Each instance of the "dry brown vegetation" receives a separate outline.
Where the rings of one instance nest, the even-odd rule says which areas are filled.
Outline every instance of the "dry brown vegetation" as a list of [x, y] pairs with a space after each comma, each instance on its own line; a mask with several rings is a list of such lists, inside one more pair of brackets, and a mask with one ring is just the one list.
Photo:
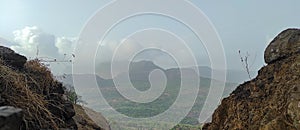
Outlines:
[[23, 125], [22, 128], [27, 129], [33, 128], [56, 129], [63, 127], [65, 125], [63, 120], [59, 117], [51, 113], [48, 108], [49, 104], [53, 102], [47, 96], [50, 90], [55, 88], [59, 83], [52, 78], [52, 75], [48, 68], [46, 67], [37, 60], [29, 61], [25, 64], [24, 70], [15, 70], [3, 64], [3, 62], [0, 62], [0, 98], [4, 99], [4, 101], [0, 102], [0, 105], [9, 105], [23, 109], [24, 113]]

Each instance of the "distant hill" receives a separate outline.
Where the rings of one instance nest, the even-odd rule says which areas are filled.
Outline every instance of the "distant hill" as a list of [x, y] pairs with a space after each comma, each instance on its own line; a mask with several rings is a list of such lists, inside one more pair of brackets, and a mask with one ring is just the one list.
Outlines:
[[[180, 69], [178, 68], [166, 69], [166, 70], [156, 65], [150, 61], [140, 61], [138, 62], [132, 62], [129, 69], [129, 72], [123, 72], [115, 76], [115, 78], [119, 78], [123, 87], [129, 87], [126, 78], [129, 74], [130, 80], [134, 87], [141, 91], [146, 90], [150, 88], [149, 75], [153, 70], [159, 70], [163, 72], [166, 76], [167, 80], [167, 85], [165, 90], [161, 96], [156, 100], [149, 104], [140, 104], [130, 101], [126, 99], [118, 92], [112, 79], [106, 79], [102, 78], [97, 75], [90, 74], [70, 75], [65, 76], [62, 80], [64, 83], [71, 84], [74, 77], [77, 81], [81, 81], [76, 84], [76, 89], [79, 95], [83, 96], [83, 99], [89, 103], [88, 106], [102, 113], [111, 120], [116, 120], [117, 124], [121, 124], [124, 128], [129, 122], [120, 119], [116, 119], [113, 114], [110, 114], [109, 109], [103, 108], [99, 100], [99, 90], [100, 90], [106, 101], [118, 111], [126, 115], [134, 117], [148, 117], [153, 116], [160, 113], [169, 108], [175, 100], [178, 94], [180, 87], [186, 87], [181, 85], [181, 78], [184, 78], [192, 83], [194, 79], [193, 75], [197, 74], [193, 68], [184, 68]], [[211, 82], [219, 83], [223, 82], [197, 75], [200, 80], [200, 90], [195, 104], [191, 111], [188, 115], [182, 122], [184, 124], [189, 124], [194, 125], [198, 124], [198, 117], [207, 95]], [[225, 84], [224, 97], [230, 94], [237, 84], [235, 83], [226, 82]], [[206, 67], [200, 67], [202, 72], [209, 73], [210, 69]], [[96, 79], [97, 84], [90, 82], [90, 79]], [[182, 72], [186, 77], [180, 77]]]
[[[124, 64], [128, 63], [124, 61], [120, 61], [115, 63], [114, 62], [115, 68], [113, 68], [117, 70], [113, 70], [118, 73], [117, 74], [112, 76], [111, 73], [111, 63], [107, 62], [104, 62], [97, 65], [96, 70], [97, 75], [98, 75], [103, 78], [110, 79], [119, 75], [124, 75], [124, 72], [129, 68], [125, 68]], [[226, 72], [226, 80], [227, 82], [238, 83], [242, 83], [248, 80], [249, 80], [247, 72], [244, 70], [239, 70], [227, 69]], [[131, 62], [131, 68], [135, 70], [132, 71], [132, 73], [139, 72], [143, 72], [148, 70], [152, 68], [150, 67], [158, 67], [155, 69], [163, 69], [155, 65], [153, 62], [149, 61], [141, 61], [139, 62]], [[183, 71], [189, 69], [196, 69], [196, 67], [199, 71], [200, 77], [209, 78], [211, 78], [211, 74], [213, 70], [209, 67], [205, 66], [192, 66], [190, 67], [185, 67], [181, 68]], [[251, 77], [255, 77], [257, 75], [257, 71], [250, 71], [250, 73]], [[165, 69], [166, 70], [179, 69], [177, 68], [168, 68], [170, 69]], [[215, 70], [213, 71], [219, 72], [222, 70]], [[139, 66], [141, 68], [133, 67], [135, 66]]]

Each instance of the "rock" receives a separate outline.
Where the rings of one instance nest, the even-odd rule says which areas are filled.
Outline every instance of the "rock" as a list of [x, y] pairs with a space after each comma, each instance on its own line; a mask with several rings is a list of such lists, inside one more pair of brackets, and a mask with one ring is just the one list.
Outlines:
[[93, 121], [94, 122], [99, 126], [102, 128], [100, 129], [107, 130], [111, 130], [109, 123], [107, 120], [102, 114], [91, 109], [86, 107], [83, 107], [85, 111], [86, 115], [88, 115]]
[[63, 112], [62, 108], [56, 105], [50, 104], [49, 104], [47, 108], [48, 108], [48, 109], [53, 115], [61, 117], [63, 116]]
[[[75, 110], [73, 104], [66, 98], [65, 91], [63, 84], [54, 79], [49, 69], [45, 66], [38, 60], [32, 60], [27, 62], [27, 58], [23, 56], [16, 53], [12, 50], [6, 47], [0, 46], [0, 63], [0, 106], [13, 106], [22, 109], [22, 113], [25, 115], [18, 118], [19, 109], [14, 110], [14, 109], [9, 108], [3, 109], [7, 111], [0, 110], [0, 130], [5, 129], [19, 129], [28, 129], [32, 130], [39, 129], [69, 129], [71, 130], [78, 129], [77, 124], [73, 117], [76, 115]], [[8, 112], [12, 114], [10, 115], [6, 114], [2, 112]]]
[[75, 111], [72, 103], [70, 102], [66, 102], [68, 103], [63, 104], [64, 112], [64, 118], [66, 119], [70, 119], [75, 115]]
[[[108, 123], [104, 117], [104, 120], [101, 120], [101, 123], [99, 123], [93, 119], [91, 118], [93, 117], [89, 116], [89, 112], [85, 111], [88, 109], [86, 109], [79, 105], [74, 105], [75, 111], [76, 111], [76, 115], [73, 117], [77, 124], [78, 128], [78, 129], [91, 130], [110, 130]], [[99, 113], [95, 113], [97, 112], [93, 113], [93, 116], [99, 116]], [[107, 127], [106, 125], [102, 125], [103, 123], [107, 123]], [[87, 110], [90, 111], [91, 109]]]
[[78, 130], [78, 127], [75, 120], [72, 118], [70, 119], [69, 119], [65, 121], [67, 125], [67, 128], [70, 130]]
[[55, 82], [55, 85], [53, 85], [57, 87], [51, 87], [50, 89], [50, 93], [54, 93], [63, 94], [65, 93], [65, 90], [63, 84], [59, 82]]
[[22, 69], [23, 68], [25, 63], [26, 63], [27, 59], [26, 57], [16, 53], [12, 50], [11, 49], [6, 47], [0, 46], [0, 57], [3, 61], [5, 64], [18, 69]]
[[300, 43], [300, 30], [296, 29], [288, 29], [279, 34], [270, 44], [265, 52], [265, 61], [269, 64], [259, 70], [258, 76], [254, 79], [239, 86], [230, 95], [230, 96], [222, 100], [221, 105], [217, 108], [213, 114], [211, 123], [208, 123], [203, 126], [203, 130], [233, 129], [234, 130], [240, 129], [241, 130], [245, 129], [266, 130], [282, 129], [289, 130], [300, 130], [300, 55], [299, 51]]
[[[0, 94], [0, 106], [4, 106], [5, 102], [5, 101]], [[1, 94], [1, 90], [0, 92]]]
[[16, 108], [9, 106], [4, 106], [0, 107], [0, 129], [3, 130], [19, 130], [22, 123], [23, 114], [21, 109]]
[[265, 62], [269, 64], [277, 60], [279, 60], [283, 58], [286, 58], [292, 55], [300, 52], [300, 30], [298, 29], [287, 29], [279, 34], [269, 45], [266, 49], [265, 52], [264, 59], [265, 57]]
[[[50, 99], [56, 102], [50, 102], [50, 104], [48, 104], [48, 108], [50, 112], [57, 116], [59, 116], [64, 117], [62, 118], [67, 120], [71, 119], [75, 114], [75, 111], [72, 103], [67, 101], [63, 101], [65, 100], [63, 99], [61, 94], [54, 93], [50, 94]], [[53, 104], [58, 101], [60, 101], [60, 104], [53, 105]]]

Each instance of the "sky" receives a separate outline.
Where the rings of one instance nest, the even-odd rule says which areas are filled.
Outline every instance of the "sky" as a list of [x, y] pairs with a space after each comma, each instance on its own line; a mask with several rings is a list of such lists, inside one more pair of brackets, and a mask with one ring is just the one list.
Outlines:
[[[28, 57], [36, 57], [37, 47], [41, 56], [60, 59], [71, 58], [70, 55], [74, 53], [76, 41], [85, 25], [94, 14], [112, 1], [108, 0], [43, 0], [0, 0], [0, 40], [3, 44]], [[300, 18], [298, 12], [300, 12], [300, 1], [296, 0], [289, 0], [285, 1], [275, 0], [255, 0], [247, 1], [233, 0], [229, 1], [205, 0], [189, 0], [204, 13], [214, 26], [219, 35], [224, 47], [227, 64], [227, 69], [244, 69], [239, 59], [238, 49], [244, 54], [248, 52], [251, 66], [250, 70], [256, 71], [265, 64], [263, 58], [264, 50], [272, 39], [281, 31], [288, 28], [296, 28], [300, 26]], [[120, 41], [124, 41], [125, 37], [136, 31], [147, 28], [158, 28], [167, 30], [183, 38], [191, 47], [196, 56], [200, 65], [206, 66], [210, 65], [208, 56], [200, 41], [183, 25], [171, 19], [156, 15], [144, 15], [129, 19], [117, 25], [108, 35], [101, 46], [97, 55], [99, 57], [98, 62], [104, 62], [109, 61], [113, 52]], [[152, 51], [139, 55], [137, 59], [140, 57], [152, 60], [163, 66], [172, 66], [172, 60], [168, 60], [168, 55], [156, 51]], [[131, 39], [126, 41], [120, 52], [126, 55], [132, 51], [138, 50], [143, 45]], [[177, 8], [184, 14], [189, 15], [180, 5], [172, 4], [174, 5], [165, 5]], [[69, 70], [70, 66], [65, 66], [61, 64], [55, 68], [64, 68]], [[114, 16], [115, 12], [111, 11], [108, 15]], [[186, 52], [182, 51], [182, 57], [185, 57]], [[180, 50], [180, 46], [171, 45]], [[135, 2], [127, 3], [134, 6]], [[185, 62], [189, 65], [189, 60]], [[120, 61], [124, 60], [121, 56]]]

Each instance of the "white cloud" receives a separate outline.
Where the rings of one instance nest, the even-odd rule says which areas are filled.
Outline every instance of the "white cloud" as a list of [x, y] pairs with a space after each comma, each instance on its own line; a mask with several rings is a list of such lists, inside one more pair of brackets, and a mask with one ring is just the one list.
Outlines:
[[14, 36], [14, 40], [18, 45], [11, 46], [11, 48], [17, 52], [18, 52], [27, 56], [32, 57], [30, 56], [35, 56], [37, 49], [38, 43], [36, 39], [37, 39], [38, 35], [40, 35], [41, 31], [41, 30], [34, 26], [35, 27], [25, 27], [25, 28], [21, 30], [17, 30], [13, 32]]
[[[54, 58], [58, 60], [69, 59], [73, 53], [74, 55], [75, 45], [77, 38], [61, 37], [57, 37], [54, 35], [48, 33], [35, 26], [31, 27], [26, 27], [22, 29], [14, 31], [14, 41], [16, 44], [10, 47], [17, 52], [22, 54], [30, 58], [36, 58], [38, 50], [38, 57], [45, 57]], [[125, 61], [130, 61], [129, 56], [132, 56], [138, 52], [142, 51], [143, 49], [147, 49], [147, 46], [154, 46], [158, 48], [169, 48], [171, 52], [176, 53], [176, 57], [184, 60], [187, 65], [191, 64], [191, 62], [187, 50], [183, 50], [182, 51], [183, 47], [175, 41], [167, 42], [163, 44], [160, 42], [138, 42], [144, 40], [129, 39], [124, 40], [116, 41], [111, 40], [107, 41], [103, 41], [103, 44], [99, 47], [96, 64], [108, 62], [109, 64], [115, 51], [117, 54], [114, 61], [122, 63]], [[152, 51], [151, 50], [140, 53], [136, 56], [134, 60], [151, 60], [158, 64], [164, 66], [162, 67], [175, 66], [174, 62], [170, 56], [168, 56], [162, 52], [157, 52], [160, 50]], [[51, 65], [51, 69], [55, 72], [68, 73], [72, 71], [70, 65], [58, 64], [60, 65]], [[82, 57], [82, 60], [90, 58], [91, 57]], [[60, 70], [64, 68], [68, 68], [68, 71]], [[86, 52], [89, 53], [95, 53], [93, 52]], [[65, 54], [67, 55], [65, 58]]]
[[[132, 60], [127, 58], [131, 55], [132, 55], [136, 54], [141, 51], [142, 52], [135, 56], [135, 61], [146, 60], [150, 60], [161, 66], [165, 68], [167, 68], [176, 66], [176, 65], [172, 56], [171, 58], [171, 53], [169, 52], [164, 52], [158, 49], [161, 48], [169, 48], [172, 53], [173, 51], [173, 53], [175, 57], [173, 58], [181, 59], [182, 62], [184, 62], [183, 65], [188, 66], [192, 64], [193, 63], [192, 59], [189, 54], [188, 50], [184, 49], [183, 45], [179, 44], [180, 43], [176, 44], [175, 42], [162, 44], [158, 43], [151, 43], [151, 45], [156, 47], [158, 48], [153, 50], [148, 48], [147, 48], [145, 44], [150, 44], [150, 43], [146, 43], [144, 44], [141, 42], [136, 41], [132, 39], [125, 39], [127, 40], [122, 40], [118, 42], [116, 41], [104, 41], [102, 45], [100, 47], [98, 52], [98, 56], [97, 56], [99, 61], [96, 63], [106, 62], [110, 62], [115, 51], [116, 54], [113, 61], [120, 62], [128, 61]], [[144, 49], [148, 49], [146, 51], [142, 51]]]
[[[33, 27], [26, 27], [22, 29], [13, 32], [14, 36], [14, 41], [16, 44], [11, 46], [12, 49], [16, 51], [16, 52], [24, 55], [30, 59], [36, 58], [37, 57], [42, 59], [46, 58], [46, 59], [50, 58], [51, 59], [64, 60], [65, 56], [64, 54], [68, 55], [70, 57], [71, 54], [73, 54], [74, 49], [76, 41], [76, 38], [56, 37], [56, 36], [43, 31], [43, 30], [35, 26], [31, 26]], [[64, 68], [69, 68], [68, 72], [70, 72], [70, 67], [65, 67], [70, 65], [58, 64], [51, 64], [51, 68], [55, 74], [55, 72], [61, 72], [66, 70], [60, 70]]]
[[75, 43], [77, 39], [75, 38], [68, 38], [64, 37], [60, 37], [58, 38], [57, 39], [55, 45], [57, 47], [60, 54], [72, 54], [74, 51], [75, 47]]
[[129, 61], [128, 56], [132, 55], [142, 49], [142, 45], [132, 40], [122, 40], [120, 41], [103, 41], [98, 51], [98, 58], [99, 62], [110, 62], [112, 59], [112, 57], [114, 54], [115, 53], [114, 61]]
[[18, 45], [14, 45], [10, 47], [17, 52], [25, 55], [32, 58], [37, 56], [42, 57], [56, 58], [58, 59], [67, 54], [71, 55], [73, 53], [75, 45], [76, 39], [76, 38], [57, 37], [51, 34], [45, 32], [39, 28], [35, 26], [31, 26], [33, 27], [26, 27], [20, 30], [17, 30], [13, 32], [14, 36], [14, 42]]

